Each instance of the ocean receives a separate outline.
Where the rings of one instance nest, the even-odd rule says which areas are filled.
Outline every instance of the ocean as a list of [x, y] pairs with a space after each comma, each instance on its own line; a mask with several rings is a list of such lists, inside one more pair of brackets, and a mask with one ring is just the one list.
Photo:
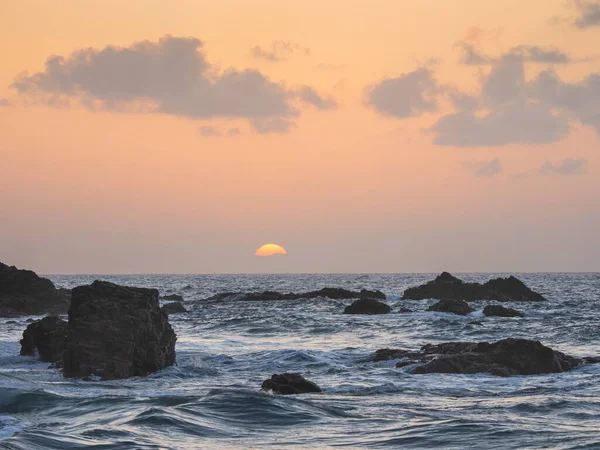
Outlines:
[[[476, 311], [465, 317], [425, 311], [432, 301], [400, 301], [404, 289], [434, 278], [436, 274], [378, 274], [47, 276], [59, 287], [69, 288], [101, 279], [125, 285], [156, 288], [163, 294], [181, 294], [190, 313], [169, 316], [177, 337], [177, 365], [146, 377], [114, 381], [87, 381], [63, 378], [61, 373], [30, 357], [19, 357], [19, 342], [28, 317], [0, 318], [0, 449], [247, 449], [262, 448], [319, 449], [323, 448], [482, 449], [600, 449], [600, 364], [583, 366], [567, 373], [503, 378], [491, 375], [411, 374], [408, 368], [395, 368], [395, 361], [371, 362], [368, 357], [377, 349], [388, 347], [418, 349], [424, 344], [451, 341], [494, 341], [508, 337], [535, 339], [552, 348], [576, 356], [600, 356], [600, 274], [554, 273], [514, 275], [548, 298], [548, 302], [507, 304], [525, 313], [523, 318], [484, 317], [481, 311], [486, 302], [473, 302]], [[383, 290], [393, 310], [392, 314], [372, 316], [345, 315], [341, 312], [352, 300], [315, 299], [311, 300], [204, 303], [200, 300], [223, 291], [309, 291], [325, 287], [362, 288]], [[280, 372], [298, 372], [324, 389], [324, 393], [278, 397], [260, 390], [261, 381]], [[484, 281], [499, 274], [454, 274], [467, 281]], [[401, 305], [414, 311], [399, 314]]]

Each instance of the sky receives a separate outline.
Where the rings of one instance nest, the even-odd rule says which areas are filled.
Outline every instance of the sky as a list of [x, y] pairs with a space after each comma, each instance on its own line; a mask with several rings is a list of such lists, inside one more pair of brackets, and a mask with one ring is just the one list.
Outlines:
[[[410, 1], [398, 0], [255, 0], [196, 1], [192, 0], [8, 0], [0, 3], [0, 248], [0, 261], [48, 274], [336, 272], [505, 272], [600, 271], [600, 46], [600, 2], [589, 0]], [[289, 254], [257, 258], [254, 251], [267, 242], [282, 245]]]

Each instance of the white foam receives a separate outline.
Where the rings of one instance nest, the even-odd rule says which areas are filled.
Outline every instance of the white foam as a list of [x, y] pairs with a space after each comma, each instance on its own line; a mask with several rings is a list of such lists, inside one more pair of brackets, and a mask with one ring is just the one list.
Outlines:
[[11, 437], [25, 428], [25, 424], [20, 422], [13, 417], [9, 416], [0, 416], [0, 441], [7, 439]]

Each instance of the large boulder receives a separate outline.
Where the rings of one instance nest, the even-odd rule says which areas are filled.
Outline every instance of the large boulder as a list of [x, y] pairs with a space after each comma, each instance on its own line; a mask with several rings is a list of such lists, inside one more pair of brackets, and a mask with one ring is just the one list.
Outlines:
[[23, 334], [23, 338], [20, 342], [21, 346], [20, 356], [33, 356], [38, 354], [41, 361], [48, 362], [59, 362], [63, 357], [64, 344], [67, 332], [67, 322], [55, 316], [47, 316], [40, 320], [29, 324]]
[[59, 314], [66, 313], [70, 299], [70, 291], [56, 288], [50, 280], [40, 277], [32, 271], [19, 269], [0, 263], [0, 317], [26, 315]]
[[297, 373], [285, 373], [272, 375], [270, 379], [263, 381], [261, 388], [266, 391], [271, 391], [277, 394], [285, 395], [322, 392], [322, 389], [314, 383], [305, 379], [303, 376]]
[[486, 316], [511, 317], [523, 317], [523, 314], [519, 311], [515, 309], [506, 307], [500, 305], [494, 304], [484, 306], [483, 313]]
[[446, 272], [443, 273], [431, 281], [423, 285], [406, 289], [401, 299], [421, 300], [424, 299], [451, 299], [468, 301], [483, 300], [495, 300], [504, 302], [509, 301], [544, 301], [545, 299], [542, 295], [533, 291], [522, 282], [513, 276], [506, 278], [499, 278], [490, 280], [484, 284], [476, 283], [469, 283], [459, 279]]
[[474, 311], [466, 302], [462, 300], [450, 299], [442, 299], [428, 308], [428, 311], [451, 313], [459, 315], [466, 315]]
[[69, 377], [84, 377], [95, 375], [105, 379], [115, 379], [146, 375], [174, 364], [176, 336], [168, 321], [168, 315], [160, 310], [158, 290], [154, 289], [127, 287], [101, 281], [95, 281], [90, 285], [76, 287], [73, 291], [69, 315], [69, 323], [64, 355], [64, 376]]
[[344, 314], [366, 314], [370, 315], [381, 314], [385, 314], [390, 313], [391, 309], [389, 305], [376, 299], [372, 298], [361, 298], [345, 308]]
[[510, 338], [491, 343], [485, 342], [451, 342], [439, 344], [427, 344], [417, 352], [384, 349], [377, 352], [372, 358], [387, 359], [397, 358], [401, 360], [397, 363], [397, 367], [403, 367], [409, 365], [415, 365], [414, 372], [418, 374], [435, 373], [453, 373], [462, 374], [489, 373], [499, 376], [528, 375], [565, 372], [571, 370], [584, 362], [589, 363], [597, 362], [594, 358], [580, 359], [567, 355], [545, 346], [538, 341]]
[[172, 302], [164, 304], [161, 309], [163, 311], [167, 313], [168, 314], [173, 314], [186, 313], [188, 312], [186, 308], [184, 307], [182, 303], [175, 301], [177, 302]]

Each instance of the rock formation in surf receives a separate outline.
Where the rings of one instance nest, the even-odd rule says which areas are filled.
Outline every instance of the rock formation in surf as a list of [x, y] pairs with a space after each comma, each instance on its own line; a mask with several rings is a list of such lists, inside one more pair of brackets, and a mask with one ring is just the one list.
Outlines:
[[498, 278], [490, 280], [483, 284], [465, 282], [457, 278], [446, 272], [443, 273], [430, 282], [419, 286], [406, 289], [401, 299], [419, 300], [426, 299], [451, 299], [468, 301], [483, 300], [495, 300], [503, 302], [512, 301], [542, 301], [546, 300], [542, 295], [533, 291], [522, 282], [513, 276], [506, 278]]
[[362, 298], [355, 301], [350, 305], [345, 308], [344, 314], [362, 314], [371, 315], [382, 314], [386, 314], [390, 313], [391, 309], [389, 305], [374, 298]]
[[467, 315], [475, 310], [469, 306], [469, 304], [462, 300], [452, 299], [442, 299], [429, 307], [428, 311], [442, 312], [451, 313], [459, 315]]
[[305, 379], [303, 376], [297, 373], [285, 373], [272, 375], [270, 379], [263, 381], [261, 388], [266, 391], [272, 391], [277, 394], [285, 395], [322, 392], [322, 389], [314, 383]]
[[398, 359], [397, 368], [415, 364], [413, 371], [417, 374], [436, 373], [453, 373], [462, 374], [489, 373], [499, 376], [528, 375], [565, 372], [573, 369], [584, 362], [595, 362], [593, 357], [581, 359], [570, 356], [545, 346], [538, 341], [522, 339], [508, 338], [493, 343], [481, 342], [451, 342], [439, 344], [427, 344], [418, 351], [395, 349], [380, 349], [371, 356], [372, 361]]
[[188, 313], [187, 309], [183, 306], [183, 304], [177, 301], [173, 302], [167, 303], [162, 306], [161, 310], [167, 313], [167, 314], [171, 314]]
[[352, 291], [341, 288], [323, 288], [317, 291], [312, 291], [301, 293], [283, 293], [275, 291], [253, 292], [225, 292], [214, 295], [204, 300], [209, 302], [222, 301], [256, 301], [285, 300], [312, 299], [319, 297], [324, 297], [332, 299], [354, 299], [367, 298], [384, 299], [387, 297], [382, 292], [363, 289], [360, 291]]
[[176, 301], [183, 302], [184, 300], [182, 296], [177, 294], [169, 294], [171, 295], [166, 295], [161, 297], [161, 299], [166, 300], [172, 301]]
[[57, 362], [62, 360], [65, 340], [67, 331], [67, 322], [55, 316], [47, 316], [40, 320], [29, 324], [23, 334], [23, 338], [20, 342], [21, 346], [20, 356], [33, 356], [38, 354], [41, 361], [48, 362]]
[[50, 280], [40, 277], [32, 271], [20, 269], [0, 263], [0, 317], [27, 315], [58, 314], [64, 313], [68, 310], [70, 298], [70, 291], [56, 288]]
[[154, 289], [139, 288], [120, 286], [109, 282], [95, 281], [90, 285], [76, 287], [73, 291], [69, 315], [68, 329], [64, 354], [64, 376], [69, 377], [85, 377], [93, 375], [106, 379], [115, 379], [146, 375], [174, 364], [176, 336], [168, 320], [168, 315], [160, 310], [158, 290]]
[[511, 317], [523, 317], [523, 314], [519, 311], [515, 309], [506, 307], [500, 305], [494, 304], [484, 306], [483, 313], [486, 316]]

